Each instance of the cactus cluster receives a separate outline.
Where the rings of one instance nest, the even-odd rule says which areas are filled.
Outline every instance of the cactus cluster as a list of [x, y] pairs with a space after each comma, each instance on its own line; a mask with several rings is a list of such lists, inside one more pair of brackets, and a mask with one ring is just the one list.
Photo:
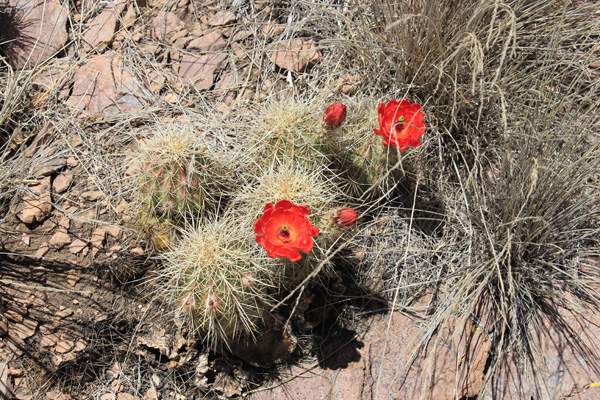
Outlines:
[[[142, 220], [158, 250], [170, 249], [161, 255], [165, 261], [160, 274], [165, 282], [161, 287], [162, 294], [170, 301], [176, 314], [186, 320], [196, 330], [205, 332], [207, 341], [223, 340], [225, 344], [236, 336], [255, 333], [265, 312], [276, 303], [278, 296], [296, 286], [319, 267], [328, 267], [331, 253], [337, 244], [348, 239], [358, 216], [352, 203], [384, 174], [399, 152], [383, 146], [373, 131], [372, 108], [364, 107], [346, 123], [346, 106], [337, 102], [324, 111], [321, 103], [285, 99], [270, 104], [258, 113], [255, 124], [250, 124], [243, 144], [249, 159], [233, 167], [237, 174], [229, 173], [214, 151], [209, 151], [190, 127], [178, 125], [166, 127], [143, 145], [139, 153], [140, 171], [138, 178]], [[246, 183], [234, 182], [231, 176], [239, 177]], [[226, 199], [222, 193], [231, 193]]]

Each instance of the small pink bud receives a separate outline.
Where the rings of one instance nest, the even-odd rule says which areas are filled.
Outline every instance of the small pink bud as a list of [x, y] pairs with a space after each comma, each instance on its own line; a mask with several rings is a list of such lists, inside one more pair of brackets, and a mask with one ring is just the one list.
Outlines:
[[333, 217], [335, 222], [338, 226], [345, 227], [349, 227], [355, 224], [357, 218], [357, 214], [354, 209], [350, 208], [343, 208], [334, 213]]
[[166, 200], [163, 205], [163, 207], [164, 211], [168, 213], [172, 211], [173, 210], [175, 205], [174, 204], [172, 200]]
[[254, 286], [256, 279], [249, 275], [243, 275], [241, 278], [241, 282], [243, 287], [248, 288], [252, 288], [250, 287]]
[[331, 128], [335, 128], [341, 125], [346, 117], [346, 106], [340, 103], [334, 103], [329, 106], [326, 110], [324, 114], [324, 123], [326, 127]]
[[184, 184], [186, 182], [186, 178], [183, 169], [180, 168], [178, 172], [179, 172], [179, 179], [180, 183]]
[[163, 172], [161, 167], [160, 169], [159, 167], [159, 170], [157, 171], [155, 176], [158, 178], [160, 178], [161, 177]]
[[218, 309], [219, 305], [219, 299], [215, 294], [211, 293], [209, 293], [205, 301], [205, 304], [207, 311], [214, 312]]
[[191, 293], [184, 295], [180, 300], [180, 305], [185, 311], [190, 312], [194, 311], [196, 308], [196, 297]]

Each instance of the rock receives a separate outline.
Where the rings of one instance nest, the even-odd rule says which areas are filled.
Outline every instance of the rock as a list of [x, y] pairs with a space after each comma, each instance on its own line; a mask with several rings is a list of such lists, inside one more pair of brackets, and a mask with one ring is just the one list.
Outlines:
[[51, 246], [58, 250], [59, 250], [69, 243], [71, 243], [71, 240], [67, 231], [63, 228], [59, 228], [59, 230], [50, 238], [49, 243]]
[[143, 248], [139, 246], [132, 249], [131, 248], [131, 253], [135, 256], [144, 256], [145, 254], [145, 252]]
[[295, 72], [305, 72], [310, 69], [313, 65], [320, 61], [322, 57], [321, 53], [316, 49], [313, 40], [308, 40], [294, 39], [286, 43], [279, 44], [276, 50], [270, 56], [271, 61], [279, 67], [285, 69]]
[[89, 29], [83, 34], [83, 49], [87, 52], [94, 50], [100, 53], [111, 43], [114, 37], [117, 26], [117, 15], [116, 10], [112, 7], [105, 7], [101, 13], [90, 21], [89, 21], [87, 25]]
[[189, 80], [199, 90], [203, 90], [208, 89], [212, 86], [214, 77], [215, 71], [227, 57], [227, 55], [222, 53], [215, 53], [200, 56], [188, 55], [184, 55], [181, 61], [179, 72], [179, 76], [183, 79]]
[[[65, 46], [68, 39], [66, 24], [69, 13], [67, 7], [61, 4], [60, 0], [8, 0], [8, 6], [14, 16], [7, 26], [2, 26], [3, 48], [13, 68], [31, 67], [48, 59]], [[7, 20], [3, 18], [3, 24]]]
[[54, 179], [53, 186], [54, 191], [59, 194], [66, 192], [70, 186], [73, 180], [73, 175], [71, 174], [60, 174]]
[[261, 32], [264, 37], [271, 38], [281, 35], [285, 30], [285, 25], [282, 25], [275, 22], [269, 21], [264, 23], [261, 27]]
[[99, 249], [103, 248], [105, 242], [106, 234], [106, 228], [97, 228], [93, 231], [92, 236], [90, 242], [93, 248], [95, 249]]
[[183, 21], [173, 12], [161, 11], [155, 18], [152, 22], [153, 29], [153, 33], [155, 38], [161, 41], [170, 41], [176, 34], [184, 29], [185, 25]]
[[81, 339], [79, 339], [75, 344], [75, 345], [72, 351], [75, 352], [80, 352], [84, 350], [87, 346], [87, 343]]
[[87, 247], [88, 243], [80, 239], [75, 239], [69, 246], [69, 251], [73, 254], [77, 254]]
[[70, 400], [73, 398], [57, 390], [53, 390], [46, 393], [46, 395], [45, 399], [48, 400]]
[[73, 288], [81, 278], [79, 276], [75, 275], [69, 274], [66, 279], [70, 286], [71, 285]]
[[8, 347], [12, 352], [14, 355], [19, 356], [23, 355], [26, 345], [24, 341], [17, 335], [11, 336], [9, 334], [9, 337], [5, 342]]
[[64, 354], [69, 352], [74, 348], [74, 344], [72, 341], [68, 340], [60, 340], [62, 341], [58, 341], [54, 348], [54, 351], [59, 354]]
[[61, 319], [72, 315], [73, 314], [73, 310], [69, 308], [64, 308], [64, 306], [61, 310], [60, 308], [59, 311], [55, 312], [55, 314], [58, 318], [62, 318]]
[[138, 396], [126, 393], [118, 393], [117, 396], [117, 400], [141, 400]]
[[49, 244], [47, 243], [43, 243], [38, 249], [35, 254], [35, 258], [36, 257], [40, 258], [45, 256], [49, 250]]
[[31, 188], [32, 194], [26, 194], [22, 199], [17, 216], [21, 221], [27, 224], [38, 223], [44, 220], [51, 214], [53, 207], [51, 203], [50, 184], [50, 178], [48, 177], [40, 180], [40, 184]]
[[235, 13], [225, 10], [219, 12], [207, 21], [209, 26], [220, 26], [232, 24], [236, 22], [236, 18]]
[[208, 52], [212, 52], [222, 50], [226, 47], [226, 43], [221, 34], [217, 30], [195, 39], [191, 41], [188, 45], [187, 50], [198, 50]]
[[32, 158], [39, 150], [43, 149], [50, 140], [54, 133], [54, 125], [52, 122], [48, 121], [40, 131], [36, 134], [34, 139], [32, 143], [25, 154], [26, 158]]
[[84, 200], [91, 201], [96, 201], [102, 197], [104, 197], [104, 193], [101, 191], [97, 190], [95, 191], [87, 191], [82, 193], [81, 196]]
[[151, 94], [147, 87], [134, 73], [132, 67], [126, 65], [120, 57], [110, 52], [93, 57], [75, 72], [73, 91], [67, 102], [70, 107], [85, 109], [92, 115], [112, 116], [138, 110], [148, 104]]
[[116, 227], [111, 227], [107, 229], [108, 234], [112, 237], [117, 240], [121, 239], [123, 235], [123, 231], [120, 228]]
[[46, 89], [50, 92], [56, 90], [60, 90], [59, 99], [63, 100], [67, 98], [69, 93], [69, 89], [67, 85], [70, 81], [72, 74], [68, 72], [71, 70], [71, 60], [67, 58], [56, 58], [45, 68], [33, 77], [33, 83]]
[[144, 400], [159, 400], [158, 393], [154, 387], [150, 387], [145, 393], [143, 399]]
[[20, 339], [24, 340], [29, 338], [34, 335], [36, 331], [38, 326], [38, 322], [27, 318], [25, 318], [22, 323], [18, 323], [11, 326], [10, 331], [10, 335], [16, 334]]
[[79, 164], [79, 162], [75, 156], [69, 156], [67, 159], [67, 164], [70, 168], [74, 168], [78, 166]]
[[64, 217], [61, 217], [58, 223], [58, 226], [63, 228], [68, 231], [70, 229], [70, 225], [71, 221], [67, 216], [62, 216]]
[[121, 24], [122, 22], [122, 28], [128, 28], [132, 26], [133, 26], [137, 19], [137, 15], [136, 8], [135, 6], [130, 5], [127, 10], [127, 11], [122, 19]]
[[24, 317], [28, 312], [27, 308], [21, 307], [15, 307], [18, 309], [12, 308], [4, 311], [4, 315], [7, 319], [11, 321], [11, 322], [20, 323], [23, 321]]
[[231, 39], [235, 42], [239, 42], [244, 40], [253, 35], [253, 32], [248, 30], [241, 30], [243, 31], [239, 31], [234, 34]]
[[67, 166], [66, 158], [62, 157], [55, 157], [46, 160], [35, 167], [33, 171], [34, 176], [38, 178], [52, 175]]
[[49, 348], [55, 346], [59, 339], [55, 334], [47, 334], [49, 335], [44, 335], [41, 340], [40, 345], [45, 348]]
[[172, 92], [165, 93], [164, 100], [170, 103], [177, 103], [179, 100], [179, 96]]
[[22, 242], [27, 246], [30, 246], [31, 241], [31, 237], [25, 233], [23, 233], [21, 237]]
[[156, 71], [152, 69], [148, 69], [147, 71], [147, 75], [149, 80], [149, 85], [150, 89], [153, 93], [157, 94], [161, 91], [164, 86], [166, 79], [163, 75], [159, 75]]
[[3, 315], [0, 315], [0, 337], [3, 337], [7, 335], [8, 331], [8, 322], [7, 318]]
[[226, 74], [222, 74], [222, 76], [220, 80], [216, 83], [215, 87], [215, 91], [220, 91], [227, 92], [227, 91], [232, 89], [236, 89], [239, 84], [238, 80], [236, 76], [232, 74], [224, 73]]

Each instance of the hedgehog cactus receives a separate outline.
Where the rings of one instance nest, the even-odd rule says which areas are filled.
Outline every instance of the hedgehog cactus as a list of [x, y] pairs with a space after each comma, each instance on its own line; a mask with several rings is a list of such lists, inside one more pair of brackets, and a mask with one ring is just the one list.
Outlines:
[[230, 177], [227, 170], [209, 148], [202, 143], [202, 139], [190, 124], [172, 123], [157, 128], [150, 139], [141, 145], [136, 157], [138, 164], [138, 173], [139, 197], [141, 222], [157, 249], [164, 249], [173, 239], [174, 227], [183, 226], [187, 220], [214, 216], [219, 201], [224, 188], [228, 185]]
[[247, 135], [247, 146], [257, 164], [261, 167], [266, 167], [278, 162], [292, 162], [308, 167], [315, 165], [327, 166], [329, 162], [327, 155], [322, 153], [319, 144], [323, 127], [322, 112], [315, 112], [315, 106], [307, 101], [300, 99], [283, 98], [272, 102], [258, 114], [253, 125]]
[[333, 215], [336, 211], [341, 208], [340, 204], [347, 204], [348, 198], [340, 186], [336, 183], [337, 179], [330, 171], [314, 166], [310, 169], [289, 162], [276, 165], [269, 169], [265, 169], [261, 175], [256, 177], [255, 183], [242, 188], [232, 200], [231, 206], [239, 212], [240, 220], [244, 219], [243, 224], [251, 227], [258, 218], [262, 215], [265, 204], [270, 203], [275, 204], [280, 200], [288, 200], [294, 204], [306, 206], [310, 212], [308, 217], [314, 227], [319, 228], [319, 234], [314, 237], [315, 246], [307, 255], [297, 262], [291, 262], [284, 259], [278, 259], [273, 267], [279, 272], [280, 280], [279, 285], [285, 287], [296, 284], [309, 274], [324, 259], [331, 246], [342, 235], [349, 230], [336, 226]]
[[197, 158], [196, 154], [191, 154], [186, 157], [179, 157], [175, 159], [160, 159], [150, 153], [151, 161], [144, 163], [142, 172], [140, 188], [144, 205], [155, 214], [171, 218], [184, 215], [189, 215], [198, 211], [209, 209], [213, 206], [212, 196], [207, 190], [214, 183], [204, 172], [205, 166]]
[[184, 236], [172, 250], [163, 255], [166, 261], [163, 273], [170, 279], [163, 288], [167, 297], [174, 303], [178, 315], [186, 320], [192, 328], [206, 333], [206, 339], [210, 342], [221, 339], [227, 340], [245, 333], [253, 334], [264, 312], [272, 302], [268, 292], [274, 278], [268, 267], [272, 261], [257, 252], [252, 240], [251, 230], [245, 229], [236, 217], [227, 214], [221, 220], [209, 222], [195, 230], [184, 232]]

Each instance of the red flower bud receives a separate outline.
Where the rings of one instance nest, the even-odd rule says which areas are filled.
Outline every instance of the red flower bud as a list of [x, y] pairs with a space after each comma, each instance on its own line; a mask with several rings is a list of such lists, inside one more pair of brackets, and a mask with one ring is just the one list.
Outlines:
[[343, 208], [334, 213], [333, 217], [335, 222], [338, 226], [347, 227], [353, 226], [357, 219], [357, 214], [354, 209], [350, 208]]
[[329, 106], [326, 110], [324, 114], [324, 124], [329, 128], [335, 128], [341, 125], [344, 120], [345, 120], [346, 116], [346, 106], [340, 103], [334, 103]]

